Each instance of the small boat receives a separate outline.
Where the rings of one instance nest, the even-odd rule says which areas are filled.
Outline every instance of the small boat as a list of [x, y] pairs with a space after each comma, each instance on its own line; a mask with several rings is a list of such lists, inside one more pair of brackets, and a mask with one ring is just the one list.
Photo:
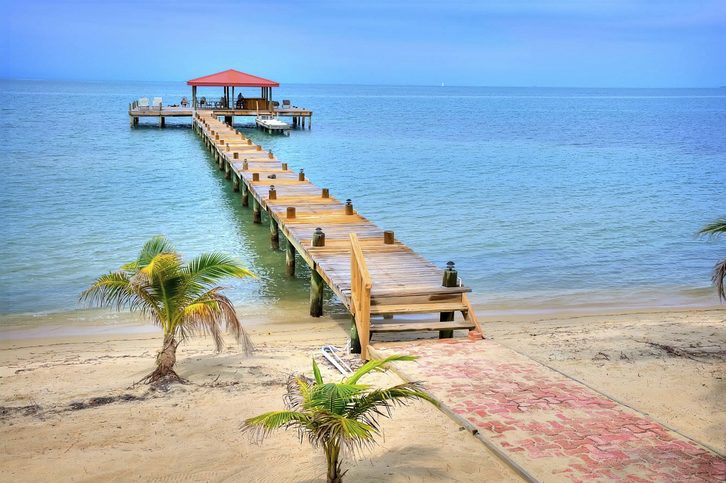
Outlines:
[[258, 115], [256, 118], [256, 126], [265, 130], [271, 134], [277, 132], [285, 133], [290, 130], [291, 126], [285, 122], [273, 115]]

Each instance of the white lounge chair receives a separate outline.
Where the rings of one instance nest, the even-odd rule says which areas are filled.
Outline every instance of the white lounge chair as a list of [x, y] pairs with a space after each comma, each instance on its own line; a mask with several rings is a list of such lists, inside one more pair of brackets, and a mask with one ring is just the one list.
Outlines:
[[282, 100], [282, 109], [287, 109], [291, 108], [291, 101], [289, 100]]
[[162, 106], [162, 98], [160, 97], [154, 97], [152, 101], [152, 107], [158, 107]]
[[148, 109], [149, 105], [149, 99], [145, 97], [143, 97], [138, 100], [138, 107], [141, 109]]

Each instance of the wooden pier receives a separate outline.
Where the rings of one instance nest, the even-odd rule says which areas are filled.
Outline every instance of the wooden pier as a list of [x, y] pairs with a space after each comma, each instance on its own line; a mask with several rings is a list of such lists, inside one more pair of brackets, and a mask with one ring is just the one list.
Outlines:
[[[481, 328], [467, 296], [470, 289], [459, 284], [456, 269], [451, 261], [443, 271], [395, 239], [394, 233], [380, 228], [357, 212], [351, 200], [341, 201], [332, 196], [328, 188], [317, 187], [307, 179], [303, 170], [295, 172], [269, 152], [217, 118], [217, 113], [197, 110], [193, 116], [193, 128], [201, 137], [235, 191], [240, 191], [242, 206], [251, 206], [254, 223], [261, 223], [263, 212], [268, 216], [272, 249], [279, 249], [281, 233], [286, 240], [285, 249], [288, 275], [294, 275], [297, 256], [311, 267], [310, 315], [322, 316], [324, 284], [331, 289], [352, 314], [354, 322], [351, 332], [354, 346], [359, 343], [362, 357], [367, 360], [370, 337], [375, 333], [434, 330], [443, 338], [452, 337], [454, 330], [477, 330], [481, 336]], [[409, 314], [434, 314], [434, 320], [410, 319]], [[455, 316], [456, 312], [462, 314], [458, 321]]]
[[[226, 123], [232, 125], [235, 117], [256, 117], [260, 115], [266, 115], [289, 118], [292, 128], [311, 129], [313, 112], [310, 110], [293, 105], [289, 99], [283, 99], [281, 103], [273, 101], [273, 88], [280, 86], [278, 82], [231, 69], [187, 81], [187, 85], [191, 86], [191, 104], [185, 97], [179, 101], [179, 105], [170, 105], [164, 106], [161, 97], [156, 97], [150, 106], [146, 97], [129, 103], [128, 112], [131, 127], [137, 127], [141, 118], [157, 118], [159, 127], [164, 127], [168, 117], [192, 117], [196, 111], [204, 111], [215, 116], [223, 116]], [[198, 87], [223, 87], [222, 96], [216, 101], [196, 96]], [[239, 96], [235, 99], [235, 89], [260, 88], [259, 96], [245, 97], [238, 91]]]
[[[250, 117], [255, 118], [259, 115], [270, 115], [280, 117], [289, 118], [292, 128], [311, 129], [313, 112], [307, 109], [294, 107], [285, 108], [277, 107], [271, 107], [267, 109], [244, 109], [212, 108], [206, 109], [210, 115], [223, 116], [232, 124], [235, 117]], [[194, 114], [195, 110], [190, 107], [172, 106], [161, 106], [145, 107], [139, 106], [138, 101], [129, 104], [128, 110], [129, 120], [132, 127], [138, 126], [140, 118], [152, 119], [158, 122], [159, 127], [165, 127], [167, 117], [187, 117], [191, 118]]]

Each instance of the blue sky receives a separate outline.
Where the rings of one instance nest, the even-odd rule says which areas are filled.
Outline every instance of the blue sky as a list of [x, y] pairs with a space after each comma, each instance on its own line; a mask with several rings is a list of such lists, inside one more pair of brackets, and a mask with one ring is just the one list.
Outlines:
[[559, 86], [706, 87], [726, 85], [726, 0], [680, 1], [611, 0], [495, 1], [488, 2], [378, 1], [200, 1], [1, 0], [4, 16], [0, 36], [0, 78], [111, 80], [184, 80], [233, 67], [284, 82], [384, 84], [522, 86]]

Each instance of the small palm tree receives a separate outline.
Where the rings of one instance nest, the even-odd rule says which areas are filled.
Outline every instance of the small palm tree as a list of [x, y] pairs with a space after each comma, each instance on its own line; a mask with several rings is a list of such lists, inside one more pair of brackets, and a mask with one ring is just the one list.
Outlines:
[[[714, 265], [712, 277], [713, 282], [716, 287], [720, 300], [726, 300], [726, 259], [724, 259], [719, 261]], [[707, 235], [713, 237], [718, 237], [726, 232], [726, 215], [709, 224], [699, 231], [699, 235]]]
[[145, 243], [137, 259], [123, 266], [118, 270], [101, 276], [81, 295], [80, 299], [102, 307], [114, 307], [118, 310], [126, 308], [132, 311], [138, 311], [161, 327], [164, 335], [163, 346], [156, 359], [156, 369], [141, 381], [148, 384], [162, 380], [183, 381], [174, 370], [177, 346], [193, 333], [211, 333], [218, 351], [222, 348], [222, 324], [226, 325], [248, 353], [252, 350], [251, 342], [245, 332], [230, 300], [221, 293], [222, 288], [216, 285], [220, 279], [228, 277], [242, 278], [254, 275], [230, 257], [215, 252], [203, 254], [184, 264], [180, 255], [169, 240], [162, 236], [155, 236]]
[[394, 405], [404, 405], [412, 400], [422, 399], [437, 404], [432, 398], [422, 391], [418, 383], [406, 383], [383, 389], [374, 389], [368, 385], [358, 384], [359, 379], [368, 373], [385, 370], [384, 366], [390, 362], [415, 360], [413, 356], [394, 355], [382, 360], [370, 361], [339, 383], [325, 383], [314, 359], [313, 366], [314, 379], [293, 375], [288, 379], [287, 392], [284, 398], [286, 410], [269, 412], [247, 419], [242, 425], [243, 432], [250, 432], [255, 440], [260, 442], [275, 429], [297, 429], [301, 442], [305, 436], [314, 447], [323, 447], [327, 463], [327, 482], [332, 483], [341, 482], [344, 475], [339, 460], [342, 449], [352, 452], [373, 445], [381, 430], [376, 417], [382, 416], [391, 418]]

